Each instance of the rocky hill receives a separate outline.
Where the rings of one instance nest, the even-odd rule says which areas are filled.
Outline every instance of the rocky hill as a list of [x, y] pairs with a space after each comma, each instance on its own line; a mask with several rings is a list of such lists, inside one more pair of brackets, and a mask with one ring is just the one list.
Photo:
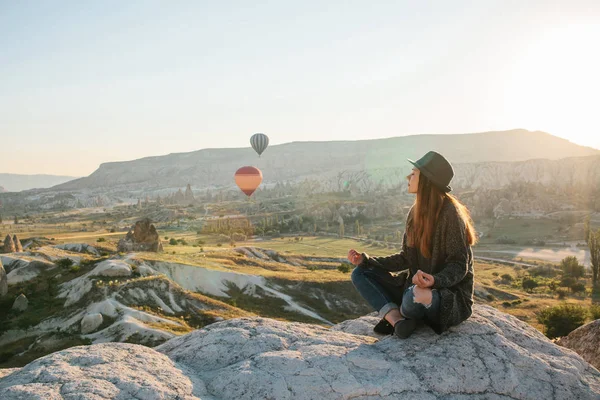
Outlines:
[[473, 315], [468, 321], [439, 336], [424, 326], [406, 341], [391, 336], [375, 338], [370, 335], [370, 326], [376, 318], [368, 316], [327, 329], [316, 325], [283, 322], [257, 317], [236, 319], [215, 323], [186, 335], [172, 339], [155, 349], [132, 344], [106, 343], [72, 348], [46, 356], [18, 369], [0, 370], [0, 391], [5, 399], [172, 399], [398, 399], [564, 399], [583, 400], [600, 398], [600, 373], [577, 354], [554, 344], [534, 329], [514, 318], [487, 306], [476, 306]]
[[[235, 149], [207, 149], [191, 152], [144, 158], [135, 161], [105, 163], [89, 176], [55, 186], [53, 190], [73, 190], [107, 188], [125, 190], [144, 188], [183, 187], [190, 182], [195, 187], [218, 187], [232, 184], [233, 173], [242, 165], [255, 165], [263, 171], [265, 182], [300, 181], [306, 179], [326, 180], [343, 171], [365, 171], [377, 179], [402, 179], [407, 168], [406, 158], [416, 159], [430, 150], [438, 150], [455, 163], [510, 162], [538, 159], [556, 160], [561, 158], [600, 155], [598, 150], [577, 145], [565, 140], [540, 131], [513, 130], [509, 131], [451, 135], [417, 135], [373, 140], [326, 142], [296, 142], [271, 146], [259, 159], [251, 148]], [[398, 168], [402, 174], [396, 176]]]

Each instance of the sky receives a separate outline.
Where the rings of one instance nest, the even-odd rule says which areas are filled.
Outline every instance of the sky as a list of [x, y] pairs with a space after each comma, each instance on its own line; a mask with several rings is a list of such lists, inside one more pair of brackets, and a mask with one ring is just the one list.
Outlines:
[[576, 143], [600, 149], [600, 119], [598, 111], [600, 88], [600, 1], [505, 0], [441, 1], [186, 1], [18, 1], [0, 0], [0, 173], [88, 176], [103, 163], [210, 148], [249, 147], [249, 137], [258, 131], [268, 134], [271, 145], [296, 141], [357, 140], [419, 134], [469, 133], [520, 128], [545, 131]]

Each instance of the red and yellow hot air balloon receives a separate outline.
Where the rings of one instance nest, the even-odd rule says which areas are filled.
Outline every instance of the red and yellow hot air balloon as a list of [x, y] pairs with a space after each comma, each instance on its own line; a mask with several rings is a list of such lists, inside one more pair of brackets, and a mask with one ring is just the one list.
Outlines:
[[235, 181], [237, 185], [247, 196], [251, 196], [261, 183], [263, 178], [262, 173], [258, 168], [251, 166], [245, 166], [238, 169], [235, 174]]

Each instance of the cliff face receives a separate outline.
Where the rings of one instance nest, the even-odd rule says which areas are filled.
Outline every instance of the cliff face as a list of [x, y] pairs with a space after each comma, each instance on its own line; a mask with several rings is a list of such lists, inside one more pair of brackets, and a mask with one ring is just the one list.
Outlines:
[[597, 399], [600, 395], [600, 373], [575, 353], [554, 344], [529, 325], [490, 307], [476, 305], [474, 314], [468, 321], [439, 336], [424, 326], [406, 341], [390, 337], [371, 337], [371, 328], [377, 317], [368, 316], [327, 329], [316, 325], [282, 322], [258, 317], [227, 320], [168, 341], [155, 349], [129, 344], [110, 343], [76, 347], [41, 358], [20, 369], [8, 370], [0, 374], [0, 390], [6, 400], [26, 398], [79, 399], [116, 399], [125, 398], [148, 399], [329, 399], [352, 398], [437, 399], [443, 398], [486, 399]]

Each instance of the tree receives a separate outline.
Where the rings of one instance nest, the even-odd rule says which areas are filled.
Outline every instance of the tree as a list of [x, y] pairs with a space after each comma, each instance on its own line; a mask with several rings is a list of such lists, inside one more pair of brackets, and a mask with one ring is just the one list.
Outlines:
[[19, 219], [17, 215], [15, 215], [14, 218], [14, 224], [16, 224], [14, 225], [19, 224]]
[[565, 276], [570, 276], [576, 278], [582, 277], [585, 272], [584, 266], [579, 264], [578, 259], [574, 256], [569, 256], [564, 258], [561, 262], [560, 266]]
[[538, 315], [538, 321], [545, 326], [545, 333], [547, 337], [552, 338], [564, 336], [568, 335], [570, 332], [584, 324], [588, 313], [588, 311], [581, 306], [572, 304], [564, 304], [562, 305], [544, 309]]
[[524, 278], [522, 282], [522, 286], [525, 291], [530, 292], [535, 288], [538, 286], [538, 282], [536, 280], [529, 278]]
[[598, 285], [598, 281], [600, 268], [600, 228], [596, 232], [590, 231], [588, 241], [588, 245], [590, 253], [591, 268], [593, 275], [592, 282], [594, 286]]

